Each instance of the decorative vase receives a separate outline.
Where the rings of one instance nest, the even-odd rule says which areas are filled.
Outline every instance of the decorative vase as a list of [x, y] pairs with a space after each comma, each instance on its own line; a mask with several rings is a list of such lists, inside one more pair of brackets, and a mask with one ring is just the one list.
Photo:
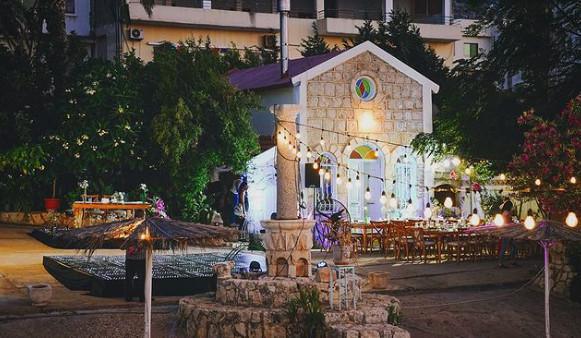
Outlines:
[[333, 256], [333, 261], [335, 265], [347, 265], [351, 264], [351, 257], [352, 249], [350, 245], [338, 244], [333, 244], [332, 248]]
[[46, 210], [49, 212], [58, 210], [60, 207], [61, 202], [59, 198], [45, 198], [44, 201], [44, 205]]
[[32, 306], [46, 306], [52, 297], [52, 287], [47, 284], [34, 284], [27, 286], [29, 296], [32, 302]]

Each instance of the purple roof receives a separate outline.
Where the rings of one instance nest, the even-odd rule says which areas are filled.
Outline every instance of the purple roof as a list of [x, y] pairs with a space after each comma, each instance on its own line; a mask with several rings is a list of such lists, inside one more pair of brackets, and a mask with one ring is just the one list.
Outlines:
[[340, 52], [330, 52], [330, 53], [289, 60], [289, 76], [281, 77], [280, 70], [280, 63], [266, 65], [245, 69], [233, 71], [229, 76], [230, 83], [237, 88], [241, 90], [253, 90], [270, 88], [292, 86], [291, 78], [296, 76], [340, 54]]

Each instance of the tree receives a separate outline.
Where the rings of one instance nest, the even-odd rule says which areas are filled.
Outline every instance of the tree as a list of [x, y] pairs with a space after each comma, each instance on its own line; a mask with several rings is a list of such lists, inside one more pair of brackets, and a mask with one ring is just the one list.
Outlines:
[[318, 26], [314, 21], [312, 25], [313, 31], [313, 35], [308, 36], [306, 39], [302, 39], [300, 45], [301, 51], [301, 55], [305, 57], [310, 56], [324, 54], [330, 52], [330, 49], [324, 38], [319, 35]]

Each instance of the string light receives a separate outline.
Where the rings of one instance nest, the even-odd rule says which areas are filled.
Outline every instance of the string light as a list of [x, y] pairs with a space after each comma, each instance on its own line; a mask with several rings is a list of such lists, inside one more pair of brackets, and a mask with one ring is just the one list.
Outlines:
[[317, 161], [316, 161], [314, 162], [313, 163], [313, 169], [316, 170], [319, 168], [319, 165]]
[[397, 200], [394, 193], [392, 193], [389, 202], [389, 207], [393, 209], [396, 209], [398, 204]]
[[312, 157], [312, 153], [309, 146], [308, 148], [307, 146], [307, 154], [306, 152], [307, 159], [310, 159]]
[[481, 220], [478, 214], [477, 213], [477, 209], [474, 209], [473, 212], [470, 217], [469, 222], [472, 226], [477, 226], [480, 224]]
[[578, 219], [576, 215], [573, 211], [570, 211], [567, 215], [566, 219], [565, 220], [566, 225], [570, 227], [576, 227], [578, 224]]
[[536, 223], [532, 215], [531, 216], [532, 212], [529, 208], [529, 215], [525, 218], [524, 225], [527, 230], [532, 230], [536, 227]]
[[499, 176], [500, 180], [504, 181], [505, 179], [506, 181], [506, 175], [503, 173], [502, 172]]
[[369, 201], [371, 198], [371, 192], [369, 187], [369, 185], [366, 189], [364, 196], [365, 200]]
[[349, 176], [347, 183], [346, 184], [347, 189], [351, 189], [352, 187], [352, 180]]
[[329, 181], [331, 178], [331, 174], [328, 170], [326, 171], [324, 176], [325, 180]]
[[383, 205], [385, 205], [387, 202], [387, 196], [385, 191], [382, 191], [380, 199], [380, 203]]
[[350, 153], [351, 149], [351, 147], [348, 143], [345, 147], [345, 153]]
[[342, 181], [341, 177], [339, 173], [337, 173], [336, 178], [336, 184], [339, 185], [343, 182]]
[[373, 154], [375, 158], [378, 158], [379, 156], [379, 149], [377, 148], [376, 147]]
[[324, 176], [325, 172], [326, 171], [322, 168], [320, 168], [318, 172], [320, 176]]
[[541, 180], [537, 178], [534, 182], [534, 183], [536, 186], [540, 186], [541, 184]]
[[323, 146], [325, 145], [325, 141], [322, 135], [321, 136], [320, 141], [320, 145]]
[[427, 202], [426, 207], [423, 212], [424, 218], [427, 220], [431, 219], [432, 215], [432, 211], [430, 203], [428, 203]]
[[361, 183], [359, 175], [359, 171], [356, 176], [355, 183], [355, 184], [358, 188], [361, 184]]
[[469, 167], [465, 169], [465, 173], [468, 175], [469, 175], [473, 172], [472, 171], [471, 167]]
[[300, 139], [301, 135], [300, 132], [297, 132], [295, 136], [296, 139]]
[[453, 204], [453, 202], [451, 198], [450, 197], [446, 197], [445, 201], [444, 202], [444, 206], [449, 209], [452, 208]]
[[575, 184], [577, 183], [576, 178], [575, 176], [572, 176], [569, 181], [571, 184]]
[[504, 218], [501, 214], [497, 213], [494, 218], [493, 221], [495, 225], [499, 227], [504, 225]]

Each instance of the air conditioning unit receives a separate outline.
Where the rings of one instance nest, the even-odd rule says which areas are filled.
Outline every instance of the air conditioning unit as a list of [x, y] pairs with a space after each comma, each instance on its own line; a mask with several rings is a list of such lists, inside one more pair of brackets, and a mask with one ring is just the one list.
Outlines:
[[130, 28], [128, 31], [128, 36], [130, 40], [143, 40], [144, 36], [143, 31], [142, 29], [134, 28]]
[[263, 47], [269, 49], [275, 49], [277, 45], [278, 41], [277, 36], [275, 35], [270, 34], [268, 35], [264, 35], [263, 38]]

